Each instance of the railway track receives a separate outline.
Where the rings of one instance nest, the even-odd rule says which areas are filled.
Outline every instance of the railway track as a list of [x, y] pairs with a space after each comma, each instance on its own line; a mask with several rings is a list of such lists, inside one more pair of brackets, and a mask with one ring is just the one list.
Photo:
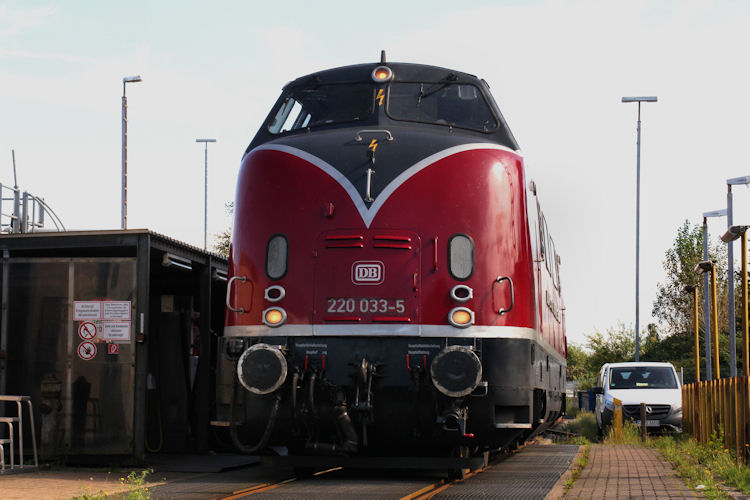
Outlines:
[[438, 476], [438, 472], [422, 471], [403, 471], [386, 473], [382, 471], [345, 470], [339, 467], [319, 471], [309, 477], [289, 477], [273, 482], [258, 484], [223, 497], [223, 500], [254, 499], [306, 499], [350, 498], [360, 500], [389, 498], [405, 500], [446, 499], [496, 498], [535, 499], [543, 498], [554, 486], [572, 462], [578, 447], [574, 445], [529, 445], [511, 454], [501, 454], [492, 458], [485, 467], [471, 472], [459, 480], [449, 480]]

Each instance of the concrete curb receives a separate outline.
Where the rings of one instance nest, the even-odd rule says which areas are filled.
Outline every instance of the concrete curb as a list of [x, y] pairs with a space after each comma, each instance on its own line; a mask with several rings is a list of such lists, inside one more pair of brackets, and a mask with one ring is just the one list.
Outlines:
[[585, 449], [585, 445], [581, 445], [571, 463], [569, 468], [563, 473], [558, 481], [544, 498], [544, 500], [557, 500], [564, 497], [566, 490], [565, 485], [569, 478], [571, 478], [576, 470], [580, 469], [580, 467], [576, 465], [581, 457], [583, 456]]

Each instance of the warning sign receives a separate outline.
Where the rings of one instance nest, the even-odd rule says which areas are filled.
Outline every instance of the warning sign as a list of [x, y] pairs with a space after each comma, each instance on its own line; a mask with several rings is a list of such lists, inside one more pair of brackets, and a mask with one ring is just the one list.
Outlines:
[[78, 355], [81, 359], [85, 361], [93, 359], [96, 355], [97, 351], [96, 345], [89, 341], [85, 341], [78, 345], [77, 351]]
[[74, 321], [97, 320], [101, 319], [101, 302], [97, 301], [74, 301]]
[[116, 355], [119, 354], [119, 346], [120, 345], [111, 343], [109, 344], [108, 345], [108, 354], [112, 354]]
[[102, 305], [102, 320], [110, 320], [131, 321], [131, 301], [105, 301], [101, 303]]
[[102, 337], [104, 340], [123, 341], [129, 341], [130, 339], [131, 321], [123, 322], [105, 321], [107, 322], [102, 322]]
[[91, 340], [95, 338], [97, 334], [97, 329], [95, 324], [91, 322], [84, 322], [79, 326], [78, 333], [81, 339], [86, 340]]

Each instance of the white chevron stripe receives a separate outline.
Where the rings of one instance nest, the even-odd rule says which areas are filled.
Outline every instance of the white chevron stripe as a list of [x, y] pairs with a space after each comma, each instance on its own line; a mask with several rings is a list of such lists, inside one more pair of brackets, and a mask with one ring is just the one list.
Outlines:
[[372, 205], [368, 209], [362, 197], [351, 182], [337, 169], [320, 158], [300, 149], [282, 144], [268, 143], [257, 147], [248, 153], [249, 155], [256, 151], [273, 150], [288, 153], [306, 161], [325, 172], [344, 188], [357, 209], [363, 221], [368, 229], [380, 209], [394, 192], [411, 177], [430, 165], [449, 156], [466, 151], [485, 149], [507, 151], [520, 157], [519, 152], [498, 144], [486, 143], [475, 143], [459, 145], [442, 150], [419, 161], [407, 169], [389, 183], [386, 187], [376, 198]]

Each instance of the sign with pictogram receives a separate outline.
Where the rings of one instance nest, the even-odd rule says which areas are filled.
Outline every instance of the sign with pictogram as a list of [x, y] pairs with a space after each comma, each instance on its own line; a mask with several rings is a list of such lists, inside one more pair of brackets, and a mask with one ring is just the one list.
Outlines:
[[97, 334], [97, 328], [95, 324], [91, 322], [82, 322], [78, 329], [78, 333], [81, 339], [86, 340], [91, 340], [95, 338]]
[[118, 344], [110, 343], [108, 345], [108, 354], [112, 354], [116, 355], [119, 354], [119, 346]]
[[92, 359], [96, 356], [97, 350], [96, 345], [89, 341], [85, 341], [78, 345], [77, 352], [78, 355], [82, 360], [87, 361]]

